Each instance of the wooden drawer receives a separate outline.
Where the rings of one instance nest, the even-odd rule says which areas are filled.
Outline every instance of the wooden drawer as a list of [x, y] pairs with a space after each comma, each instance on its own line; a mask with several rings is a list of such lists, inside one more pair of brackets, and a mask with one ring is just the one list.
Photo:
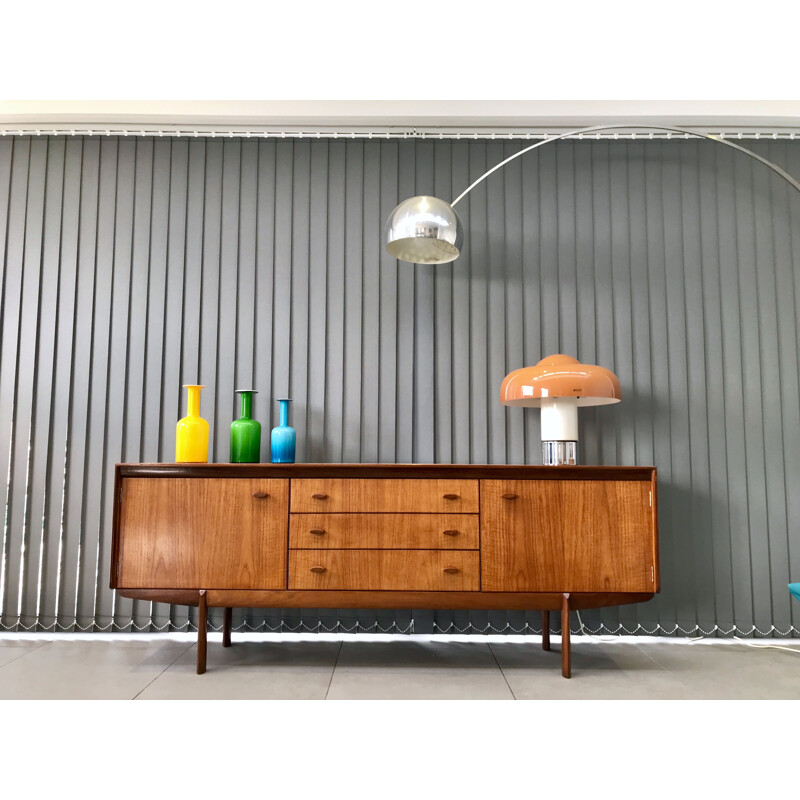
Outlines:
[[292, 550], [289, 554], [289, 570], [288, 589], [293, 590], [343, 590], [434, 591], [478, 591], [480, 587], [479, 566], [479, 553], [474, 551], [410, 550]]
[[477, 514], [479, 510], [478, 481], [465, 479], [292, 479], [291, 484], [291, 511], [295, 513], [332, 512], [336, 513], [361, 512], [469, 513]]
[[291, 514], [289, 547], [295, 549], [430, 549], [475, 550], [479, 549], [479, 516], [470, 514]]

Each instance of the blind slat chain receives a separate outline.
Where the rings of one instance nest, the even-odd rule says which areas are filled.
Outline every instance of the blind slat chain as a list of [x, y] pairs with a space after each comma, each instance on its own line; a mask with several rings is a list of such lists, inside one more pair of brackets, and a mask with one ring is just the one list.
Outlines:
[[[772, 625], [765, 631], [754, 625], [746, 630], [735, 626], [725, 629], [717, 624], [707, 631], [698, 625], [688, 629], [676, 624], [672, 629], [658, 623], [653, 629], [639, 623], [631, 629], [620, 623], [614, 629], [602, 623], [594, 630], [582, 623], [572, 634], [583, 634], [635, 635], [639, 633], [650, 635], [664, 634], [670, 636], [679, 632], [687, 636], [700, 634], [707, 637], [713, 634], [748, 636], [757, 634], [764, 638], [773, 635], [788, 637], [800, 633], [800, 629], [793, 625], [785, 632]], [[302, 622], [295, 624], [282, 620], [274, 625], [264, 621], [253, 626], [246, 620], [231, 630], [238, 631], [289, 633], [303, 632], [316, 633], [388, 633], [409, 634], [414, 633], [414, 619], [404, 629], [394, 623], [385, 628], [377, 622], [366, 626], [357, 621], [349, 627], [338, 618], [333, 626], [326, 625], [320, 620], [313, 624]], [[124, 624], [113, 622], [103, 626], [96, 624], [87, 625], [54, 623], [45, 627], [37, 622], [26, 625], [20, 622], [13, 624], [0, 624], [0, 630], [15, 631], [76, 631], [112, 632], [149, 631], [188, 632], [197, 630], [196, 624], [190, 621], [180, 625], [169, 622], [160, 626], [153, 623], [138, 625], [132, 622]], [[516, 628], [510, 623], [498, 627], [489, 623], [482, 628], [470, 623], [462, 628], [452, 622], [444, 627], [433, 621], [434, 632], [445, 634], [524, 634], [541, 635], [542, 629], [533, 627], [526, 622], [522, 627]], [[223, 628], [209, 623], [209, 632], [220, 632]], [[551, 628], [552, 633], [559, 633]]]

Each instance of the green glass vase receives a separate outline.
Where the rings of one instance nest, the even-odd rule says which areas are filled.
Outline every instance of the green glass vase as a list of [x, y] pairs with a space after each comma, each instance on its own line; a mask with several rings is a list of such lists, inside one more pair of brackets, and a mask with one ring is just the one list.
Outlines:
[[260, 459], [261, 435], [261, 424], [252, 418], [252, 409], [253, 395], [258, 392], [254, 390], [235, 390], [241, 397], [241, 409], [240, 418], [232, 422], [230, 434], [230, 463], [258, 463]]

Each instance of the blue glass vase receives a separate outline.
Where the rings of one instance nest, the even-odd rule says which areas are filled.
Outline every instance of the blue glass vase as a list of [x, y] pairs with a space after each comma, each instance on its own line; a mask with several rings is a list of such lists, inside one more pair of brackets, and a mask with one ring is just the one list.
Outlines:
[[276, 400], [280, 405], [280, 424], [272, 429], [271, 436], [271, 463], [295, 463], [296, 431], [288, 425], [289, 417], [288, 405], [291, 399], [286, 398]]

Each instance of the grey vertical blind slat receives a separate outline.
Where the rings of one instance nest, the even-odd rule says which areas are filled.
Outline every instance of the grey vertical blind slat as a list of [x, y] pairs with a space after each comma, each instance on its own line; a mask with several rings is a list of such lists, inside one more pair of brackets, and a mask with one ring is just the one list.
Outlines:
[[[377, 402], [379, 419], [379, 439], [378, 462], [393, 462], [396, 457], [396, 431], [397, 341], [398, 318], [397, 313], [398, 262], [381, 247], [378, 256], [377, 267], [380, 296], [379, 305], [379, 365]], [[397, 142], [386, 143], [380, 146], [380, 222], [382, 226], [391, 211], [400, 201], [398, 185], [399, 151]]]
[[[520, 211], [523, 265], [520, 289], [523, 299], [524, 312], [520, 332], [523, 343], [523, 365], [536, 364], [544, 354], [541, 345], [541, 323], [539, 310], [541, 293], [540, 245], [541, 237], [540, 210], [538, 185], [539, 177], [539, 160], [522, 158], [520, 166], [522, 199]], [[535, 463], [541, 456], [539, 419], [537, 414], [523, 414], [526, 463]], [[581, 445], [585, 449], [587, 439], [584, 433]], [[509, 363], [510, 368], [517, 366]]]
[[[394, 400], [395, 418], [395, 455], [386, 460], [409, 464], [413, 459], [413, 438], [414, 434], [413, 415], [414, 388], [413, 371], [413, 345], [415, 321], [414, 293], [415, 267], [407, 264], [398, 264], [396, 271], [396, 313], [397, 317], [396, 340], [396, 388]], [[398, 142], [398, 196], [401, 200], [418, 194], [414, 165], [414, 145], [409, 142]]]
[[311, 149], [309, 195], [309, 214], [315, 225], [308, 225], [309, 292], [308, 331], [307, 437], [308, 459], [312, 462], [320, 461], [326, 452], [325, 441], [325, 412], [327, 396], [326, 370], [326, 346], [328, 277], [326, 268], [328, 209], [328, 148], [316, 147]]
[[[362, 356], [361, 401], [363, 413], [360, 435], [360, 461], [374, 463], [379, 461], [380, 428], [379, 407], [376, 401], [380, 388], [380, 335], [381, 327], [380, 310], [380, 271], [369, 266], [379, 264], [381, 245], [379, 237], [361, 236], [362, 284]], [[362, 193], [362, 230], [381, 230], [382, 222], [380, 215], [380, 146], [378, 142], [368, 141], [364, 143], [364, 159]]]
[[[434, 315], [435, 292], [434, 269], [429, 265], [414, 265], [411, 269], [413, 273], [413, 317], [414, 321], [412, 354], [413, 386], [412, 422], [413, 430], [412, 461], [422, 463], [429, 463], [434, 461], [434, 356], [436, 344], [435, 340]], [[416, 193], [430, 195], [434, 193], [435, 163], [433, 142], [425, 142], [423, 147], [416, 149], [414, 161], [416, 184]]]
[[[487, 335], [485, 365], [482, 371], [483, 393], [485, 398], [487, 437], [487, 462], [492, 463], [502, 463], [506, 460], [507, 444], [505, 433], [506, 409], [498, 403], [498, 389], [507, 371], [505, 365], [507, 349], [505, 321], [508, 313], [506, 301], [508, 247], [506, 242], [505, 192], [507, 175], [503, 171], [496, 181], [487, 182], [486, 193], [487, 209], [497, 209], [503, 217], [495, 234], [496, 240], [489, 245], [485, 299]], [[505, 156], [503, 142], [488, 142], [486, 158], [489, 165], [502, 161]]]
[[[71, 406], [67, 442], [68, 459], [66, 469], [64, 524], [64, 545], [60, 584], [61, 596], [61, 614], [65, 618], [82, 619], [86, 625], [86, 617], [79, 617], [79, 598], [81, 591], [81, 575], [88, 557], [84, 534], [85, 528], [84, 503], [89, 437], [89, 408], [91, 373], [92, 340], [95, 306], [95, 278], [98, 220], [100, 161], [100, 142], [84, 140], [83, 149], [77, 243], [77, 282], [75, 312], [75, 327], [72, 356], [72, 379], [67, 397]], [[93, 579], [88, 588], [93, 591]]]
[[[433, 373], [435, 377], [433, 403], [433, 433], [435, 437], [433, 459], [438, 463], [453, 463], [453, 436], [452, 411], [454, 400], [453, 387], [453, 267], [451, 263], [437, 267], [433, 274], [435, 311], [433, 315], [434, 333], [434, 356]], [[452, 159], [452, 142], [448, 141], [445, 146], [440, 148], [433, 175], [434, 182], [433, 191], [435, 196], [451, 199], [453, 195], [451, 181]]]
[[[211, 426], [211, 460], [228, 461], [228, 426], [239, 410], [232, 391], [246, 384], [257, 388], [256, 416], [263, 424], [262, 459], [269, 460], [269, 431], [277, 421], [276, 397], [291, 396], [299, 460], [537, 464], [540, 458], [538, 412], [499, 406], [498, 389], [505, 373], [558, 351], [613, 368], [622, 383], [623, 403], [579, 413], [583, 463], [652, 463], [659, 468], [662, 593], [648, 604], [585, 613], [591, 629], [661, 632], [797, 630], [797, 612], [785, 584], [800, 577], [797, 480], [800, 475], [800, 229], [800, 197], [759, 165], [707, 141], [570, 141], [556, 143], [514, 162], [475, 189], [457, 207], [467, 232], [460, 259], [440, 267], [397, 263], [379, 240], [385, 218], [400, 199], [423, 192], [451, 199], [481, 173], [522, 146], [510, 141], [287, 140], [20, 137], [0, 140], [0, 326], [0, 468], [4, 513], [0, 574], [0, 626], [13, 629], [187, 629], [197, 611], [119, 598], [109, 591], [113, 469], [117, 461], [172, 461], [176, 420], [187, 412], [183, 383], [206, 383], [201, 410]], [[262, 630], [281, 626], [373, 629], [458, 630], [538, 630], [538, 616], [514, 612], [238, 611], [234, 622]], [[762, 140], [749, 146], [794, 174], [800, 174], [800, 146]]]
[[347, 148], [346, 157], [344, 222], [345, 228], [344, 242], [343, 287], [344, 331], [343, 352], [343, 395], [342, 399], [343, 435], [342, 459], [345, 463], [361, 461], [362, 387], [363, 278], [362, 239], [360, 232], [363, 221], [363, 175], [364, 165], [363, 154], [364, 142], [360, 140]]
[[[488, 337], [486, 303], [490, 243], [488, 239], [486, 187], [485, 181], [472, 193], [466, 209], [459, 207], [462, 213], [466, 213], [466, 229], [464, 255], [468, 255], [463, 267], [469, 271], [470, 309], [469, 336], [469, 379], [467, 390], [470, 401], [469, 410], [469, 434], [470, 442], [469, 461], [476, 463], [488, 463], [488, 410], [486, 402], [486, 381], [487, 359], [486, 346]], [[481, 175], [487, 168], [486, 142], [470, 149], [468, 154], [470, 175]]]
[[73, 375], [73, 359], [76, 330], [79, 238], [79, 217], [81, 204], [83, 144], [82, 140], [70, 139], [66, 141], [63, 183], [63, 202], [60, 223], [61, 238], [58, 268], [58, 302], [53, 395], [55, 399], [49, 432], [52, 448], [51, 468], [47, 492], [45, 558], [44, 574], [45, 580], [41, 610], [41, 624], [46, 627], [55, 626], [65, 612], [63, 582], [67, 545], [66, 533], [70, 422], [72, 405], [70, 398]]
[[[239, 214], [238, 245], [238, 261], [239, 279], [235, 287], [237, 294], [237, 316], [236, 341], [239, 355], [236, 360], [236, 388], [259, 388], [254, 385], [256, 293], [252, 290], [256, 282], [256, 242], [257, 214], [258, 143], [247, 141], [242, 144], [240, 176], [240, 191], [238, 201]], [[255, 395], [254, 400], [254, 410], [257, 414], [265, 404], [265, 398]], [[240, 409], [237, 402], [232, 418], [238, 418]]]
[[[129, 337], [131, 293], [135, 165], [136, 141], [124, 140], [119, 143], [119, 155], [115, 217], [109, 366], [108, 371], [108, 409], [106, 429], [106, 459], [104, 477], [107, 487], [113, 482], [114, 454], [122, 454], [124, 445], [128, 351], [132, 344]], [[97, 597], [105, 615], [132, 614], [132, 600], [117, 597], [115, 592], [110, 599], [104, 591]], [[108, 585], [110, 562], [110, 542], [106, 535], [101, 563], [102, 586]], [[103, 519], [103, 530], [109, 530], [113, 517], [113, 501], [106, 500]], [[181, 268], [177, 264], [171, 275], [181, 275]]]
[[259, 418], [262, 423], [262, 437], [261, 456], [264, 461], [269, 461], [269, 434], [272, 415], [272, 395], [273, 328], [272, 311], [274, 300], [274, 242], [276, 198], [274, 190], [275, 182], [275, 145], [269, 149], [259, 145], [257, 164], [258, 169], [256, 207], [255, 279], [253, 287], [255, 298], [255, 324], [253, 348], [254, 368], [254, 385], [259, 391], [258, 400]]
[[[202, 265], [202, 293], [200, 305], [200, 351], [197, 380], [202, 385], [216, 387], [218, 374], [220, 314], [220, 297], [222, 274], [221, 260], [223, 169], [223, 143], [219, 141], [207, 141], [205, 145], [205, 197], [202, 232], [203, 240]], [[227, 407], [229, 398], [223, 398], [215, 391], [201, 390], [201, 414], [209, 423], [209, 446], [213, 445], [216, 452], [220, 440], [218, 429], [217, 406], [220, 402]], [[186, 400], [184, 391], [183, 396], [184, 409]]]
[[[36, 352], [36, 391], [32, 441], [33, 445], [30, 498], [30, 550], [25, 577], [25, 607], [34, 607], [36, 616], [41, 618], [44, 611], [43, 605], [47, 580], [46, 541], [51, 530], [48, 525], [48, 484], [52, 476], [50, 467], [54, 454], [52, 450], [57, 440], [50, 436], [54, 414], [53, 405], [58, 402], [54, 389], [58, 315], [59, 279], [59, 256], [61, 245], [61, 222], [65, 165], [65, 140], [52, 140], [47, 143], [45, 200], [41, 257], [41, 284]], [[58, 496], [60, 486], [53, 486]]]
[[326, 454], [332, 462], [342, 461], [344, 454], [343, 440], [344, 422], [344, 363], [343, 359], [345, 335], [345, 203], [346, 145], [342, 142], [334, 142], [329, 145], [329, 177], [327, 219], [327, 280], [328, 290], [326, 308], [326, 397], [325, 412]]
[[[523, 290], [525, 269], [524, 256], [524, 224], [522, 194], [522, 170], [514, 170], [504, 177], [505, 189], [503, 198], [505, 250], [505, 274], [502, 287], [505, 305], [504, 336], [503, 352], [496, 363], [490, 380], [489, 401], [498, 407], [499, 387], [505, 375], [519, 365], [526, 364], [524, 319], [526, 315], [525, 299]], [[510, 463], [525, 464], [524, 415], [508, 415], [502, 414], [497, 424], [498, 428], [505, 429], [506, 453], [500, 461], [506, 460]], [[503, 157], [508, 157], [515, 151], [509, 142], [504, 148]]]
[[20, 231], [23, 243], [22, 260], [22, 284], [18, 341], [17, 383], [15, 405], [13, 469], [17, 475], [24, 470], [24, 481], [17, 482], [11, 487], [13, 500], [9, 517], [10, 530], [20, 530], [20, 535], [9, 551], [7, 565], [8, 584], [15, 587], [13, 600], [19, 612], [32, 598], [24, 593], [26, 575], [35, 571], [37, 564], [38, 539], [34, 521], [37, 498], [35, 470], [43, 468], [41, 454], [37, 452], [37, 440], [47, 439], [43, 430], [37, 438], [35, 424], [36, 372], [42, 280], [42, 250], [44, 219], [44, 206], [46, 202], [47, 141], [36, 141], [31, 144], [30, 152], [24, 233]]
[[[18, 141], [10, 153], [12, 168], [9, 190], [4, 257], [3, 312], [3, 335], [0, 353], [0, 408], [3, 438], [0, 465], [8, 479], [4, 486], [5, 503], [2, 549], [0, 556], [0, 602], [3, 614], [16, 614], [18, 609], [17, 586], [14, 582], [14, 564], [18, 563], [19, 553], [22, 525], [21, 514], [14, 509], [20, 504], [19, 485], [27, 483], [27, 458], [21, 468], [19, 464], [19, 453], [27, 453], [27, 438], [20, 444], [16, 417], [21, 308], [22, 304], [24, 237], [27, 206], [28, 176], [30, 157], [30, 141]], [[24, 408], [21, 416], [24, 421]]]
[[[237, 337], [238, 295], [237, 289], [240, 279], [239, 248], [241, 153], [242, 145], [241, 141], [227, 143], [223, 151], [222, 164], [220, 226], [219, 293], [217, 361], [216, 399], [214, 421], [214, 450], [222, 461], [229, 460], [229, 434], [231, 421], [234, 417], [236, 372], [236, 366], [240, 359]], [[246, 355], [243, 360], [249, 361]]]

